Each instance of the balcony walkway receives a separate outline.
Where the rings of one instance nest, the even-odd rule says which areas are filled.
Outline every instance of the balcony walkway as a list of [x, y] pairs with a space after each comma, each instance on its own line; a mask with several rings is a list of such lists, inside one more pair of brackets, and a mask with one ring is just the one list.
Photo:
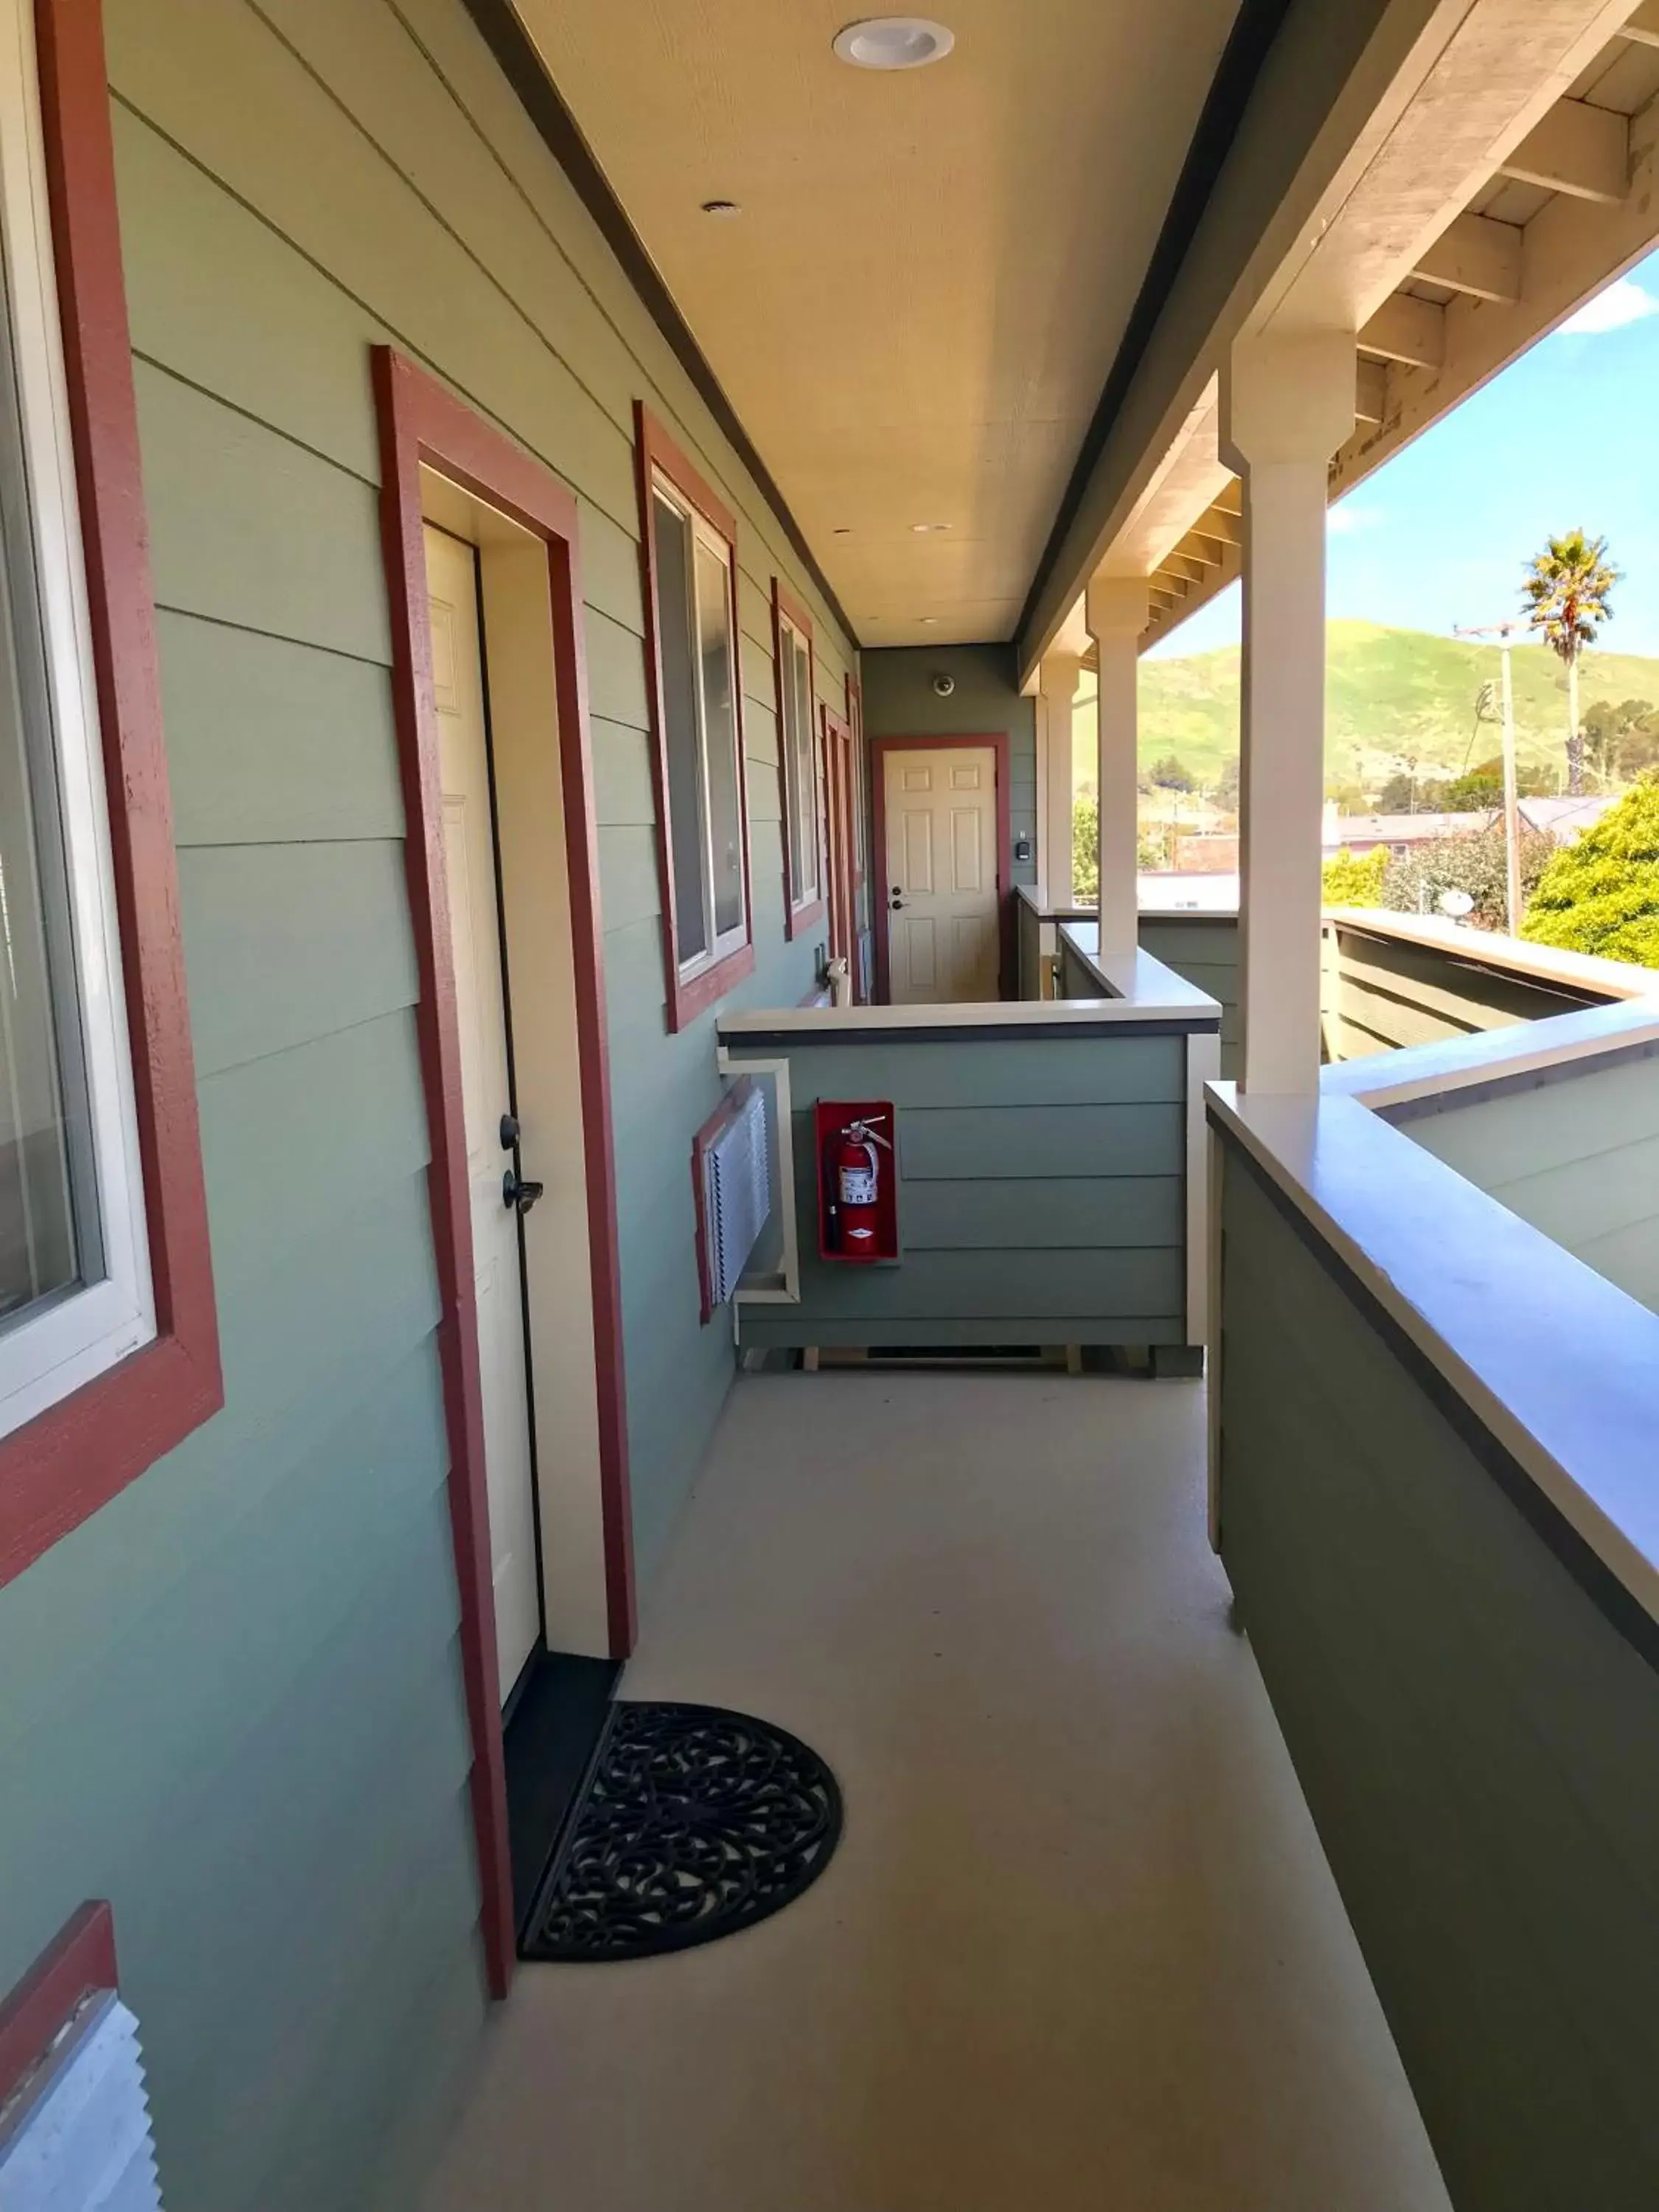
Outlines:
[[627, 1692], [727, 1704], [775, 1717], [817, 1747], [842, 1779], [848, 1824], [836, 1861], [809, 1894], [761, 1928], [696, 1953], [619, 1967], [521, 1968], [428, 2203], [428, 2212], [1445, 2212], [1447, 2198], [1246, 1644], [1229, 1626], [1227, 1585], [1203, 1537], [1201, 1387], [1055, 1375], [822, 1374], [742, 1380], [648, 1613]]

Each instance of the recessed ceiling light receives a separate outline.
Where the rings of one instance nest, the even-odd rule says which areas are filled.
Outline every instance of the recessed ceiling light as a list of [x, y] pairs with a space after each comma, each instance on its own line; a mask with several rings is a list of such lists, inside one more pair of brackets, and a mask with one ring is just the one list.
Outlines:
[[923, 534], [945, 532], [951, 526], [942, 522], [919, 522], [910, 526], [914, 533]]
[[833, 51], [838, 58], [852, 65], [870, 70], [895, 70], [919, 68], [944, 58], [954, 48], [954, 33], [939, 22], [918, 16], [891, 16], [866, 19], [848, 24], [833, 40]]
[[920, 623], [923, 626], [936, 626], [939, 618], [932, 617], [919, 617]]
[[742, 212], [739, 204], [728, 199], [711, 199], [701, 204], [702, 212], [714, 217], [730, 219], [737, 216]]

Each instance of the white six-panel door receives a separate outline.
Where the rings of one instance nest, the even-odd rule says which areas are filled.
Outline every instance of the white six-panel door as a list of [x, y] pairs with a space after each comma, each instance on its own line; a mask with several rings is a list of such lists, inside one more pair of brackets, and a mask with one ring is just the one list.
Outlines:
[[994, 1001], [999, 994], [999, 908], [995, 753], [990, 747], [890, 750], [883, 757], [890, 998], [893, 1004]]
[[498, 892], [483, 690], [475, 551], [471, 546], [428, 525], [424, 534], [431, 617], [434, 688], [439, 727], [444, 851], [456, 984], [479, 1341], [492, 1569], [502, 1698], [509, 1692], [539, 1636], [540, 1626], [518, 1215], [503, 1200], [502, 1178], [514, 1157], [501, 1143], [501, 1123], [510, 1105]]

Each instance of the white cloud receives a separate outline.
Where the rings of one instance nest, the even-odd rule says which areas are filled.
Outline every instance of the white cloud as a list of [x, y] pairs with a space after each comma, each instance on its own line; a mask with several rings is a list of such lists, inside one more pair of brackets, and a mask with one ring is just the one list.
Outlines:
[[1357, 506], [1347, 500], [1328, 510], [1327, 529], [1331, 534], [1347, 535], [1374, 527], [1385, 520], [1383, 510], [1376, 507]]
[[1563, 332], [1581, 335], [1597, 335], [1620, 329], [1659, 312], [1659, 299], [1631, 276], [1621, 277], [1590, 300], [1560, 326]]

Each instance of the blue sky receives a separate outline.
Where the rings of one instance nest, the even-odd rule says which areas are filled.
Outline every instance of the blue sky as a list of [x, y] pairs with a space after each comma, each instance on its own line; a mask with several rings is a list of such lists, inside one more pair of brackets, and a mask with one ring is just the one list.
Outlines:
[[[1359, 486], [1332, 512], [1328, 566], [1328, 615], [1434, 631], [1493, 622], [1518, 611], [1521, 568], [1547, 536], [1579, 525], [1608, 538], [1611, 558], [1623, 574], [1602, 641], [1610, 651], [1659, 655], [1659, 252], [1650, 257]], [[1239, 593], [1231, 587], [1153, 650], [1158, 658], [1191, 653], [1238, 641]]]

